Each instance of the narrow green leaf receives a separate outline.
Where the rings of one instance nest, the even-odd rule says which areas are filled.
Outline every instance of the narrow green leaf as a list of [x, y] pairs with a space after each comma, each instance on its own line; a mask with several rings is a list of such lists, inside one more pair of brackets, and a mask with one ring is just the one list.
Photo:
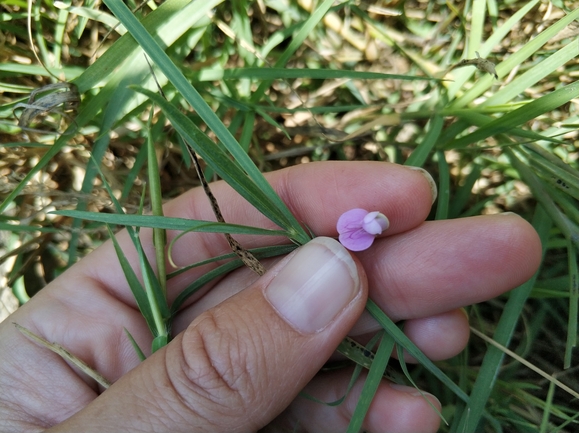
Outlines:
[[429, 121], [428, 131], [424, 138], [412, 153], [405, 163], [405, 165], [420, 167], [423, 166], [437, 141], [441, 133], [444, 120], [441, 115], [436, 115]]
[[[271, 202], [269, 195], [263, 194], [263, 189], [249, 178], [245, 171], [234, 161], [232, 161], [222, 149], [212, 141], [188, 118], [175, 107], [156, 94], [144, 89], [136, 89], [146, 95], [159, 106], [171, 121], [173, 126], [185, 140], [215, 171], [224, 180], [250, 203], [263, 214], [281, 227], [289, 231], [294, 229], [294, 225], [285, 212], [277, 206], [277, 200]], [[267, 183], [261, 173], [260, 177]]]
[[573, 224], [569, 219], [556, 205], [551, 196], [541, 181], [524, 162], [519, 159], [512, 149], [505, 147], [504, 151], [513, 166], [518, 172], [522, 179], [529, 187], [533, 193], [534, 198], [539, 201], [551, 219], [561, 231], [564, 235], [579, 247], [579, 227]]
[[107, 214], [95, 212], [64, 210], [51, 212], [55, 214], [72, 217], [112, 224], [139, 227], [143, 227], [158, 228], [168, 230], [191, 231], [210, 233], [224, 233], [275, 236], [287, 236], [286, 232], [278, 230], [272, 230], [240, 225], [199, 220], [192, 220], [181, 218], [163, 217], [152, 215]]
[[457, 218], [470, 200], [473, 188], [476, 182], [479, 178], [481, 174], [481, 165], [474, 163], [470, 165], [472, 169], [462, 184], [458, 188], [449, 205], [448, 218]]
[[450, 169], [446, 159], [445, 153], [439, 150], [436, 154], [438, 163], [439, 173], [439, 186], [436, 215], [435, 219], [440, 220], [448, 219], [448, 211], [450, 200]]
[[[483, 44], [478, 50], [480, 55], [484, 58], [488, 57], [495, 47], [499, 46], [501, 42], [511, 31], [514, 27], [519, 25], [522, 19], [540, 0], [534, 0], [527, 3], [520, 8], [497, 29], [493, 33]], [[476, 69], [472, 68], [465, 68], [453, 71], [455, 78], [454, 82], [448, 84], [448, 95], [452, 100], [458, 93], [463, 91], [463, 87], [466, 81], [475, 73]], [[479, 86], [476, 92], [472, 92], [478, 96], [482, 94], [486, 89], [494, 84], [493, 77], [481, 77], [474, 85]], [[471, 55], [475, 54], [473, 49]]]
[[152, 343], [152, 353], [156, 352], [156, 351], [165, 346], [168, 344], [168, 336], [166, 335], [160, 335], [156, 337], [155, 337]]
[[443, 383], [455, 394], [463, 401], [468, 402], [469, 397], [429, 359], [421, 351], [372, 300], [368, 299], [366, 306], [367, 310], [396, 342], [397, 344], [401, 346], [423, 366], [428, 370], [439, 380]]
[[[258, 259], [273, 257], [290, 253], [299, 246], [295, 244], [290, 244], [286, 245], [279, 245], [249, 249], [247, 250], [250, 252]], [[180, 268], [176, 271], [169, 273], [168, 278], [170, 279], [193, 268], [220, 261], [238, 258], [237, 253], [229, 253], [223, 255], [217, 256]]]
[[408, 370], [406, 362], [404, 358], [404, 351], [401, 346], [397, 345], [396, 350], [397, 348], [397, 354], [400, 365], [402, 370], [404, 374], [407, 379], [411, 384], [421, 395], [427, 402], [431, 407], [448, 426], [448, 423], [444, 417], [440, 412], [431, 402], [425, 395], [423, 391], [418, 387], [412, 378]]
[[145, 360], [146, 358], [145, 354], [143, 352], [129, 331], [125, 328], [124, 329], [125, 333], [129, 339], [133, 348], [135, 351], [141, 362]]
[[155, 331], [155, 324], [151, 309], [148, 301], [146, 293], [123, 252], [117, 240], [109, 226], [107, 226], [108, 231], [125, 277], [138, 306], [140, 311], [152, 333]]
[[[243, 263], [239, 258], [218, 267], [200, 277], [181, 292], [174, 301], [171, 307], [171, 312], [173, 316], [188, 298], [195, 293], [206, 284], [215, 278], [220, 277], [244, 265]], [[284, 245], [286, 246], [280, 245], [279, 249], [273, 247], [256, 250], [249, 250], [253, 252], [257, 252], [256, 257], [260, 259], [277, 256], [281, 254], [289, 253], [292, 246]], [[294, 250], [297, 246], [293, 246]]]
[[443, 147], [446, 149], [456, 149], [463, 148], [473, 143], [476, 143], [489, 137], [512, 130], [513, 128], [551, 111], [579, 96], [579, 83], [575, 82], [556, 90], [551, 93], [529, 103], [524, 106], [506, 114], [499, 118], [492, 121], [481, 127], [472, 133], [450, 142]]
[[[258, 188], [263, 202], [265, 198], [274, 205], [278, 213], [283, 214], [285, 222], [279, 226], [293, 232], [292, 237], [302, 244], [307, 242], [310, 238], [273, 189], [265, 179], [259, 170], [239, 145], [231, 133], [207, 104], [197, 91], [174, 64], [163, 50], [123, 3], [110, 0], [104, 0], [107, 5], [125, 26], [130, 33], [192, 107], [208, 126], [216, 135], [221, 142], [234, 157], [236, 161]], [[178, 131], [185, 136], [184, 131]]]
[[134, 240], [137, 245], [137, 252], [138, 256], [148, 302], [154, 322], [155, 326], [153, 334], [156, 337], [163, 337], [168, 338], [168, 334], [170, 314], [169, 309], [165, 295], [145, 253], [142, 247], [140, 240], [137, 236]]
[[569, 43], [556, 52], [550, 55], [521, 75], [492, 95], [478, 107], [487, 107], [507, 103], [516, 99], [520, 95], [546, 77], [579, 55], [579, 44]]
[[475, 58], [475, 51], [479, 51], [482, 43], [483, 31], [486, 20], [486, 0], [474, 0], [472, 5], [471, 22], [470, 30], [468, 34], [468, 50], [467, 54], [469, 58]]
[[394, 338], [384, 333], [377, 350], [360, 395], [359, 400], [353, 413], [348, 427], [346, 431], [349, 433], [358, 433], [361, 429], [370, 405], [381, 382], [395, 344]]
[[[148, 169], [148, 180], [152, 210], [153, 215], [161, 217], [163, 216], [162, 194], [160, 176], [155, 147], [151, 134], [152, 125], [153, 109], [151, 109], [148, 121], [147, 135]], [[166, 296], [166, 283], [165, 248], [167, 240], [165, 229], [153, 228], [153, 244], [155, 248], [157, 271], [157, 277], [164, 295]]]
[[577, 257], [577, 250], [575, 245], [569, 239], [567, 242], [567, 249], [569, 272], [569, 313], [567, 331], [566, 347], [564, 359], [564, 369], [570, 368], [572, 359], [573, 350], [577, 345], [578, 320], [579, 308], [579, 269]]
[[[539, 35], [535, 36], [521, 48], [508, 57], [502, 62], [498, 64], [496, 68], [499, 75], [501, 77], [522, 63], [544, 45], [552, 38], [579, 17], [579, 8], [575, 10], [544, 30]], [[463, 95], [451, 104], [451, 108], [460, 108], [464, 107], [486, 91], [494, 83], [494, 77], [488, 75], [481, 78]], [[483, 58], [487, 54], [486, 51], [482, 51]], [[521, 9], [528, 10], [527, 7]]]
[[[494, 346], [489, 346], [486, 353], [470, 396], [470, 401], [462, 414], [457, 431], [464, 432], [478, 431], [478, 425], [489, 397], [493, 389], [501, 367], [504, 353]], [[509, 299], [505, 306], [493, 337], [495, 341], [504, 346], [508, 346], [525, 303], [535, 283], [538, 271], [530, 280], [510, 292]], [[533, 221], [533, 225], [545, 247], [551, 225], [551, 221], [542, 206], [537, 206]]]
[[[142, 26], [151, 34], [160, 40], [165, 46], [169, 46], [191, 28], [195, 23], [206, 20], [206, 16], [214, 7], [223, 2], [223, 0], [194, 1], [190, 0], [169, 0], [164, 2], [156, 9], [143, 18]], [[100, 56], [75, 82], [81, 93], [98, 86], [101, 82], [114, 72], [129, 59], [140, 52], [139, 45], [130, 34], [125, 34]], [[123, 3], [117, 1], [113, 3]]]
[[439, 79], [421, 76], [404, 75], [350, 70], [295, 68], [271, 67], [263, 67], [255, 68], [250, 67], [246, 68], [218, 69], [207, 69], [188, 75], [192, 79], [199, 82], [208, 81], [213, 82], [217, 80], [235, 80], [245, 78], [268, 80], [311, 79], [329, 80], [346, 78], [360, 80], [390, 80], [392, 79], [410, 81], [442, 81]]

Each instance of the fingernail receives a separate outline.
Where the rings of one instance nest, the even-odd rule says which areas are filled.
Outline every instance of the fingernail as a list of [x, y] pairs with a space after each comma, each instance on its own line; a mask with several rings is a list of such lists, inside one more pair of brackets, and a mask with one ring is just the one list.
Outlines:
[[350, 254], [335, 240], [330, 238], [318, 237], [298, 249], [296, 253], [279, 273], [273, 279], [265, 291], [265, 297], [284, 320], [297, 330], [307, 334], [318, 332], [327, 326], [355, 297], [359, 291], [360, 284], [356, 266]]
[[428, 182], [431, 190], [432, 202], [431, 201], [432, 205], [436, 200], [438, 194], [437, 190], [437, 186], [434, 180], [431, 175], [427, 171], [420, 167], [408, 166], [409, 169], [416, 171], [422, 174]]

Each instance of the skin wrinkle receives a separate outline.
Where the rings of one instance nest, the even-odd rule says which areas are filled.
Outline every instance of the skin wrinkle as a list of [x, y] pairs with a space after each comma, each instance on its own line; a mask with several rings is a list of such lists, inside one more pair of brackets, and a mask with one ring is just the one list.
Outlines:
[[[184, 346], [184, 338], [180, 338], [179, 344], [173, 344], [169, 350], [165, 350], [163, 355], [163, 369], [166, 380], [161, 387], [157, 386], [152, 387], [153, 394], [157, 389], [168, 390], [169, 395], [166, 398], [167, 404], [159, 408], [161, 414], [167, 408], [181, 417], [185, 423], [191, 418], [198, 417], [208, 422], [200, 407], [207, 398], [198, 391], [204, 391], [203, 387], [193, 387], [197, 383], [190, 380], [186, 370], [187, 364], [186, 348]], [[191, 390], [195, 396], [202, 397], [202, 401], [198, 399], [193, 402], [189, 402]], [[185, 366], [180, 362], [177, 369], [174, 364], [176, 359], [185, 362]], [[151, 378], [151, 383], [158, 381], [160, 377], [156, 376]], [[177, 403], [182, 409], [176, 408]], [[150, 383], [145, 380], [144, 383]]]
[[[229, 342], [234, 342], [234, 338], [225, 331], [219, 330], [219, 320], [212, 313], [208, 312], [199, 317], [196, 327], [187, 329], [181, 341], [184, 364], [180, 367], [186, 379], [185, 386], [192, 388], [186, 392], [196, 394], [211, 403], [206, 408], [222, 417], [234, 418], [243, 414], [233, 414], [230, 408], [222, 403], [232, 404], [242, 410], [248, 401], [254, 400], [253, 396], [240, 394], [238, 389], [244, 389], [252, 394], [254, 390], [247, 384], [236, 384], [243, 373], [238, 366], [243, 370], [243, 366], [247, 361], [239, 362], [231, 357]], [[227, 337], [227, 341], [221, 340], [215, 344], [215, 337]]]

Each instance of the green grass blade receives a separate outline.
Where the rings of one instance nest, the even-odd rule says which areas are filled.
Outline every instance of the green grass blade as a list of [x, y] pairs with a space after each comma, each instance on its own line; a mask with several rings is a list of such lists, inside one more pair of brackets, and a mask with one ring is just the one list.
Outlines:
[[108, 231], [125, 277], [141, 313], [145, 320], [150, 331], [155, 335], [156, 329], [155, 323], [152, 311], [149, 304], [146, 293], [144, 289], [123, 252], [117, 240], [109, 226], [107, 226]]
[[[457, 431], [471, 432], [476, 431], [493, 387], [499, 373], [504, 355], [502, 351], [493, 346], [489, 346], [483, 360], [482, 365], [470, 396], [470, 402], [464, 411]], [[525, 303], [535, 283], [538, 271], [531, 279], [511, 292], [493, 336], [495, 341], [504, 346], [508, 346]], [[551, 225], [551, 220], [542, 207], [538, 205], [536, 209], [533, 225], [545, 247]]]
[[233, 224], [180, 218], [175, 218], [163, 216], [147, 215], [109, 214], [95, 212], [66, 210], [52, 212], [60, 215], [111, 224], [122, 225], [136, 227], [147, 227], [168, 230], [191, 231], [207, 233], [221, 233], [242, 234], [262, 236], [288, 236], [287, 232], [278, 230], [273, 230]]
[[229, 131], [196, 90], [147, 31], [123, 3], [105, 0], [106, 4], [115, 14], [154, 62], [193, 108], [233, 156], [236, 161], [258, 188], [262, 197], [267, 197], [268, 201], [274, 204], [278, 212], [282, 214], [286, 223], [280, 226], [295, 232], [291, 237], [302, 244], [311, 239], [263, 176]]
[[[149, 114], [147, 139], [148, 165], [148, 180], [152, 212], [154, 216], [163, 217], [162, 193], [159, 169], [155, 147], [152, 137], [152, 119], [154, 110], [151, 110]], [[153, 244], [155, 248], [157, 271], [157, 276], [164, 296], [166, 296], [166, 273], [165, 248], [167, 240], [165, 229], [153, 228]]]
[[261, 68], [247, 67], [249, 68], [215, 69], [207, 69], [187, 75], [192, 79], [199, 82], [223, 80], [237, 80], [243, 78], [248, 78], [275, 81], [276, 80], [305, 79], [317, 79], [322, 80], [343, 79], [348, 78], [354, 80], [384, 80], [393, 79], [409, 81], [440, 81], [440, 79], [419, 76], [383, 73], [362, 71], [348, 70], [321, 69], [301, 68], [285, 68], [281, 67]]
[[142, 350], [138, 345], [136, 341], [129, 331], [125, 328], [124, 329], [125, 333], [129, 339], [130, 342], [138, 357], [141, 362], [145, 360], [147, 358], [146, 357]]
[[481, 127], [472, 133], [450, 142], [443, 147], [446, 149], [458, 149], [463, 148], [473, 143], [476, 143], [494, 135], [507, 132], [520, 125], [557, 108], [575, 98], [579, 96], [579, 82], [568, 85], [556, 90], [551, 93], [529, 103], [524, 106], [506, 114], [499, 118], [492, 121]]
[[[247, 249], [258, 259], [273, 257], [288, 254], [298, 247], [296, 244], [290, 244], [286, 245], [280, 245]], [[208, 259], [185, 266], [169, 274], [167, 278], [172, 278], [195, 267], [226, 260], [238, 258], [238, 255], [234, 253], [230, 253], [212, 257]]]
[[[534, 0], [529, 2], [519, 9], [511, 16], [497, 29], [493, 33], [483, 44], [478, 50], [480, 55], [484, 58], [488, 57], [494, 48], [500, 45], [501, 41], [510, 33], [515, 26], [520, 25], [522, 18], [541, 0]], [[464, 68], [452, 71], [455, 77], [454, 82], [449, 85], [448, 92], [449, 97], [453, 99], [457, 94], [463, 90], [464, 83], [476, 72], [471, 68]], [[483, 93], [487, 88], [493, 84], [493, 79], [481, 77], [480, 84], [475, 83], [475, 86], [480, 86], [476, 93], [477, 96]], [[503, 76], [502, 69], [499, 68], [499, 77]], [[474, 55], [474, 51], [470, 55]]]
[[346, 431], [349, 433], [358, 433], [361, 429], [370, 405], [380, 384], [382, 383], [382, 379], [394, 347], [395, 340], [386, 333], [384, 333], [377, 350], [360, 395], [358, 402], [354, 411], [348, 427]]
[[402, 370], [404, 374], [407, 379], [411, 384], [421, 395], [428, 403], [431, 407], [448, 426], [448, 423], [444, 417], [436, 407], [431, 403], [429, 399], [427, 399], [424, 393], [417, 385], [410, 374], [408, 370], [406, 362], [404, 358], [404, 349], [400, 346], [396, 347], [398, 359]]
[[[522, 63], [551, 39], [571, 23], [579, 17], [579, 9], [576, 9], [549, 27], [538, 35], [534, 37], [525, 45], [502, 62], [497, 65], [497, 73], [502, 76]], [[453, 108], [460, 108], [464, 107], [484, 92], [493, 83], [494, 77], [487, 76], [480, 79], [463, 95], [450, 105]]]
[[[294, 228], [294, 224], [287, 216], [288, 209], [283, 205], [287, 212], [279, 208], [277, 204], [280, 200], [270, 201], [271, 196], [263, 193], [262, 188], [251, 180], [245, 172], [236, 162], [231, 160], [224, 151], [203, 133], [192, 121], [174, 106], [155, 93], [142, 89], [137, 90], [146, 95], [160, 107], [171, 122], [173, 126], [185, 140], [213, 169], [224, 180], [258, 210], [279, 226], [289, 231]], [[260, 177], [267, 183], [260, 172]]]
[[444, 121], [443, 117], [439, 115], [435, 115], [429, 122], [428, 131], [423, 140], [418, 145], [407, 160], [406, 159], [405, 165], [421, 167], [423, 166], [435, 145], [442, 131], [442, 128]]
[[152, 353], [156, 352], [158, 350], [163, 347], [167, 345], [169, 341], [168, 335], [159, 335], [153, 339], [152, 346]]
[[[184, 0], [167, 0], [143, 19], [142, 25], [148, 32], [156, 37], [166, 46], [170, 46], [196, 23], [207, 22], [206, 14], [223, 0], [198, 1]], [[125, 64], [132, 56], [141, 52], [139, 45], [130, 34], [125, 34], [110, 48], [90, 66], [86, 70], [75, 82], [81, 94], [97, 86], [104, 80], [110, 79], [109, 75], [114, 72], [116, 73], [119, 66]]]
[[459, 186], [449, 205], [448, 216], [450, 218], [457, 218], [461, 213], [471, 198], [472, 190], [476, 182], [480, 178], [481, 172], [481, 166], [476, 163], [470, 164], [471, 170], [461, 186]]
[[520, 160], [514, 152], [510, 148], [505, 148], [504, 151], [513, 166], [518, 172], [522, 179], [529, 187], [533, 193], [535, 199], [539, 201], [551, 219], [564, 235], [579, 247], [579, 227], [573, 224], [569, 219], [557, 206], [541, 181], [524, 162]]
[[463, 401], [468, 402], [469, 398], [465, 392], [461, 389], [446, 375], [429, 359], [422, 352], [370, 298], [365, 306], [368, 311], [395, 341], [399, 345], [401, 346], [411, 355], [424, 367], [428, 370], [440, 381], [448, 387], [448, 389], [458, 396]]
[[[238, 258], [234, 260], [218, 267], [200, 277], [196, 280], [179, 294], [171, 306], [171, 312], [174, 315], [188, 298], [195, 293], [206, 284], [214, 279], [222, 276], [244, 265], [243, 262]], [[261, 259], [278, 256], [282, 254], [286, 254], [297, 247], [294, 245], [281, 245], [275, 248], [273, 247], [261, 249], [249, 250], [257, 253], [256, 258]]]
[[[139, 238], [137, 232], [133, 232], [133, 240], [137, 247], [137, 252], [144, 283], [148, 303], [155, 326], [153, 334], [156, 337], [164, 337], [165, 345], [168, 340], [170, 312], [165, 295], [145, 253]], [[163, 341], [161, 338], [157, 343]]]
[[[69, 14], [68, 10], [64, 9], [60, 9], [58, 13], [58, 17], [55, 23], [54, 32], [53, 57], [53, 66], [57, 67], [61, 67], [61, 62], [62, 48], [65, 44], [64, 43], [64, 35], [65, 29]], [[64, 4], [70, 5], [70, 0]]]
[[579, 307], [579, 273], [576, 247], [569, 239], [567, 242], [567, 248], [569, 272], [569, 316], [568, 321], [566, 347], [564, 359], [564, 368], [567, 369], [571, 367], [572, 353], [577, 344], [578, 321]]
[[439, 190], [437, 202], [436, 219], [441, 220], [447, 219], [449, 214], [450, 194], [450, 169], [446, 159], [445, 153], [439, 150], [436, 154], [438, 163], [439, 173]]
[[[443, 131], [440, 136], [437, 148], [441, 148], [446, 149], [455, 137], [468, 128], [474, 125], [480, 127], [487, 125], [496, 119], [489, 116], [473, 110], [460, 110], [457, 112], [453, 110], [443, 110], [443, 115], [457, 116], [460, 120], [454, 123]], [[529, 141], [534, 141], [551, 142], [560, 144], [564, 144], [564, 141], [546, 135], [516, 127], [514, 127], [508, 132], [511, 136], [523, 138]]]
[[550, 55], [508, 84], [492, 95], [479, 106], [486, 107], [507, 103], [516, 99], [520, 95], [540, 81], [579, 55], [579, 44], [570, 43], [553, 54]]
[[482, 43], [484, 25], [486, 20], [486, 0], [473, 0], [473, 6], [471, 23], [468, 41], [468, 53], [467, 51], [468, 58], [475, 58], [475, 51], [480, 51], [480, 47]]

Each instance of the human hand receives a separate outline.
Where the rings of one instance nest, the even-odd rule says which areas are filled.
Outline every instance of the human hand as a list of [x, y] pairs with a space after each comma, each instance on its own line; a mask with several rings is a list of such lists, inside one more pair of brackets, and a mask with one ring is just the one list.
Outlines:
[[[332, 239], [317, 239], [276, 263], [265, 262], [268, 272], [259, 278], [246, 268], [232, 273], [189, 300], [174, 321], [174, 341], [140, 363], [122, 328], [128, 329], [142, 348], [150, 347], [151, 336], [131, 294], [110, 241], [63, 274], [0, 325], [0, 426], [2, 431], [39, 431], [53, 426], [51, 431], [146, 432], [255, 431], [267, 426], [268, 431], [343, 431], [347, 426], [365, 377], [361, 377], [341, 406], [329, 407], [297, 396], [302, 389], [321, 400], [332, 401], [344, 395], [351, 374], [345, 371], [318, 373], [345, 335], [365, 335], [379, 329], [363, 311], [367, 294], [395, 321], [406, 320], [404, 331], [426, 355], [435, 360], [452, 357], [464, 348], [469, 334], [467, 319], [459, 307], [490, 299], [526, 281], [538, 267], [541, 250], [538, 237], [530, 225], [515, 215], [476, 217], [457, 220], [424, 222], [431, 205], [430, 187], [422, 173], [397, 165], [367, 162], [330, 162], [301, 165], [266, 175], [295, 216], [318, 236], [336, 236], [335, 223], [342, 212], [357, 207], [380, 211], [389, 217], [391, 227], [366, 251], [352, 256]], [[439, 417], [414, 389], [382, 382], [367, 416], [364, 429], [374, 432], [434, 432], [438, 429]], [[181, 266], [229, 252], [223, 235], [191, 233], [176, 242], [172, 255]], [[115, 383], [105, 392], [58, 356], [32, 343], [10, 324], [14, 321], [49, 341], [58, 343]], [[211, 185], [227, 222], [274, 228], [272, 224], [222, 182]], [[166, 216], [212, 220], [211, 208], [201, 189], [194, 189], [165, 205]], [[180, 275], [169, 282], [168, 295], [171, 301], [188, 284], [209, 269], [209, 265]], [[237, 237], [247, 249], [285, 241], [280, 239], [241, 236]], [[134, 267], [139, 262], [125, 231], [117, 237]], [[150, 231], [142, 230], [142, 241], [149, 257], [154, 257]], [[300, 294], [288, 302], [288, 290]]]

